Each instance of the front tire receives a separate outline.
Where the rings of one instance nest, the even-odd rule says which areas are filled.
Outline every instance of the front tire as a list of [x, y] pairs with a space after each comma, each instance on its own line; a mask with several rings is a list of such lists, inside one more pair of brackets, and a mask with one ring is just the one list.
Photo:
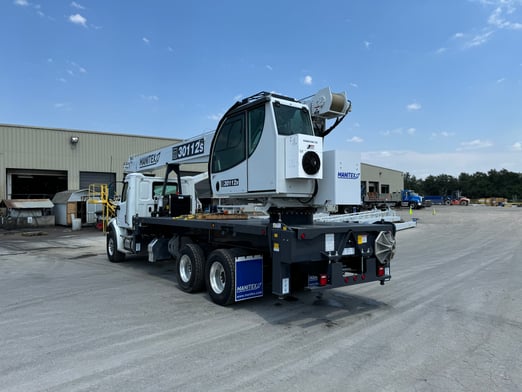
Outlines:
[[201, 291], [204, 287], [205, 282], [204, 279], [204, 270], [205, 260], [204, 253], [200, 246], [192, 243], [189, 243], [184, 245], [180, 252], [180, 255], [176, 262], [177, 280], [181, 290], [190, 293]]
[[232, 250], [226, 249], [219, 249], [212, 252], [208, 257], [205, 270], [205, 278], [207, 289], [211, 298], [214, 303], [224, 306], [233, 303], [235, 300], [235, 254]]
[[107, 233], [106, 249], [108, 258], [110, 262], [115, 262], [113, 263], [124, 261], [125, 257], [125, 254], [117, 250], [117, 241], [116, 234], [114, 230], [110, 230], [108, 234]]

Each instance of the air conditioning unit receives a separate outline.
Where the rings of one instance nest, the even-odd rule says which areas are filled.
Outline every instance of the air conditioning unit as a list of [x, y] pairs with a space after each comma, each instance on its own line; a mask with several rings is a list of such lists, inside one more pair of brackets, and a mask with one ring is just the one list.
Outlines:
[[285, 179], [322, 179], [323, 170], [322, 165], [323, 139], [319, 137], [301, 134], [297, 134], [286, 137], [285, 144]]

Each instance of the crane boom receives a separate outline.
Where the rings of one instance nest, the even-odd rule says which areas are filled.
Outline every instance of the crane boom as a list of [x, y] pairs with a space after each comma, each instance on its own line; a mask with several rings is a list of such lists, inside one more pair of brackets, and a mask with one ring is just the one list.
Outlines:
[[211, 131], [156, 150], [142, 154], [131, 156], [124, 164], [124, 173], [148, 171], [165, 167], [169, 163], [181, 164], [194, 163], [207, 163], [214, 134], [214, 131]]

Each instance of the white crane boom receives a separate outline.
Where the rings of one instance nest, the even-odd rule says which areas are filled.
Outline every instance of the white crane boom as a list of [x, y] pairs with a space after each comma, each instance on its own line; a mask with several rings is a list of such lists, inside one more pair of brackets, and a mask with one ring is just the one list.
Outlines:
[[210, 151], [212, 140], [215, 132], [211, 131], [182, 141], [169, 146], [142, 154], [130, 156], [127, 162], [124, 163], [124, 173], [148, 171], [164, 167], [170, 163], [182, 164], [185, 163], [207, 163]]

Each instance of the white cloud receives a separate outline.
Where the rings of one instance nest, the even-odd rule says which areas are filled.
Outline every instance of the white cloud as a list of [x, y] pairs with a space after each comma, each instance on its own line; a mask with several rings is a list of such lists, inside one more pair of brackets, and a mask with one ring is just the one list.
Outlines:
[[27, 0], [16, 0], [13, 2], [15, 5], [22, 6], [28, 6], [29, 4]]
[[150, 44], [150, 40], [148, 38], [144, 37], [143, 36], [142, 40], [145, 44], [149, 45]]
[[406, 133], [406, 134], [411, 135], [415, 134], [416, 130], [415, 128], [409, 128], [405, 130], [402, 128], [397, 128], [393, 129], [380, 132], [380, 134], [385, 136], [396, 135], [402, 135]]
[[207, 117], [207, 118], [213, 121], [218, 121], [222, 118], [222, 114], [212, 114], [208, 116]]
[[55, 109], [62, 110], [70, 110], [70, 103], [64, 102], [60, 102], [62, 103], [56, 103], [53, 105]]
[[493, 143], [489, 141], [485, 141], [478, 139], [473, 140], [468, 142], [464, 142], [460, 143], [461, 147], [457, 148], [457, 151], [472, 150], [481, 149], [493, 146]]
[[349, 86], [356, 88], [360, 87], [358, 85], [358, 84], [352, 82], [348, 84], [351, 85]]
[[443, 47], [442, 47], [438, 49], [437, 49], [435, 53], [437, 54], [441, 54], [447, 51], [447, 48]]
[[[488, 23], [493, 26], [499, 29], [522, 30], [522, 23], [509, 21], [504, 17], [505, 12], [503, 6], [499, 6], [491, 14], [488, 19]], [[508, 15], [513, 13], [515, 9], [508, 2], [503, 2], [502, 5], [507, 4], [506, 12]]]
[[419, 178], [424, 178], [430, 175], [448, 174], [457, 177], [461, 173], [465, 173], [472, 174], [476, 172], [487, 172], [492, 169], [500, 170], [503, 169], [516, 172], [522, 172], [522, 161], [520, 158], [520, 151], [503, 152], [467, 151], [443, 153], [423, 153], [414, 151], [404, 150], [395, 151], [369, 151], [361, 153], [362, 162], [379, 166], [387, 167], [409, 173]]
[[304, 83], [306, 85], [312, 85], [313, 79], [312, 81], [312, 76], [308, 75], [307, 74], [304, 78], [303, 84]]
[[509, 30], [522, 30], [522, 22], [513, 20], [518, 6], [522, 6], [522, 0], [469, 0], [479, 3], [483, 6], [492, 9], [486, 22], [487, 24], [481, 29], [479, 33], [473, 34], [465, 34], [461, 32], [454, 34], [453, 39], [466, 39], [463, 43], [465, 49], [475, 48], [485, 44], [492, 38], [495, 32], [502, 29]]
[[82, 16], [82, 15], [79, 14], [69, 15], [69, 21], [74, 24], [80, 25], [84, 27], [87, 27], [87, 19]]
[[[70, 61], [68, 61], [68, 64], [72, 66], [78, 73], [87, 73], [86, 69], [78, 64], [74, 62]], [[70, 70], [67, 71], [67, 72], [72, 75], [73, 75], [74, 72]]]
[[522, 151], [522, 142], [516, 142], [511, 146], [511, 150], [514, 151]]
[[365, 41], [367, 40], [363, 41], [363, 43], [366, 49], [370, 49], [370, 47], [372, 43], [369, 41]]
[[504, 78], [499, 78], [496, 82], [499, 84], [503, 83], [506, 79]]
[[465, 47], [468, 48], [477, 47], [482, 45], [486, 43], [491, 37], [493, 35], [493, 31], [486, 31], [485, 33], [479, 34], [475, 36], [465, 43]]
[[347, 139], [347, 142], [352, 143], [361, 143], [365, 140], [363, 139], [362, 138], [357, 136], [356, 136], [351, 137], [353, 138]]
[[265, 64], [266, 69], [270, 70], [271, 72], [273, 69], [273, 67], [272, 66], [267, 64], [266, 66]]
[[83, 10], [85, 9], [85, 7], [78, 3], [74, 1], [70, 4], [71, 7]]
[[410, 103], [412, 104], [408, 104], [406, 107], [408, 111], [416, 111], [421, 109], [422, 108], [421, 104], [417, 103]]
[[148, 101], [159, 101], [159, 97], [155, 95], [143, 95], [142, 93], [141, 98]]
[[444, 137], [450, 137], [455, 135], [456, 134], [452, 132], [442, 131], [440, 132], [434, 132], [431, 134], [431, 138]]

